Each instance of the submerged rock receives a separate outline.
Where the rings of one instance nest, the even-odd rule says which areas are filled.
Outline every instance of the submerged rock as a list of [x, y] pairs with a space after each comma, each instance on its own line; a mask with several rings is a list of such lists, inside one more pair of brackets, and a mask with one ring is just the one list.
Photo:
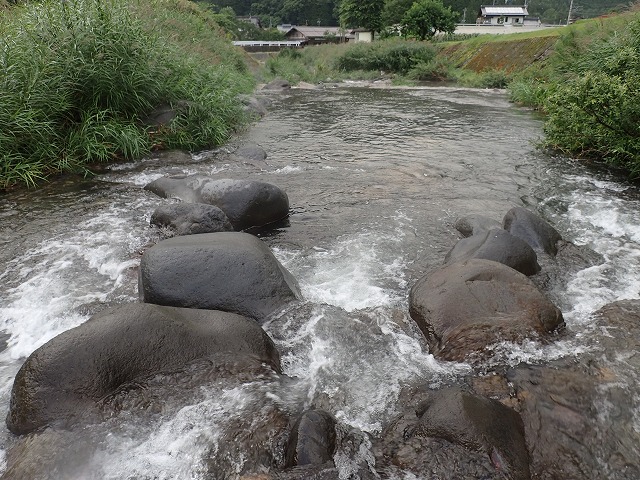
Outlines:
[[[489, 455], [480, 449], [472, 448], [435, 436], [429, 436], [419, 430], [421, 411], [412, 408], [408, 408], [390, 423], [374, 441], [375, 465], [380, 478], [391, 479], [408, 478], [407, 473], [414, 474], [416, 478], [505, 480], [503, 472], [497, 470]], [[452, 412], [457, 407], [452, 406]]]
[[258, 238], [246, 233], [234, 232], [224, 232], [171, 238], [160, 242], [146, 251], [142, 256], [139, 273], [139, 293], [143, 302], [190, 308], [223, 310], [248, 316], [263, 323], [272, 313], [282, 310], [287, 304], [301, 297], [296, 280], [278, 261], [266, 245]]
[[286, 467], [309, 465], [321, 465], [332, 461], [336, 445], [336, 422], [332, 415], [325, 411], [319, 410], [310, 410], [303, 413], [294, 424], [290, 434], [286, 452]]
[[222, 210], [216, 206], [196, 203], [179, 203], [177, 204], [163, 205], [157, 208], [153, 213], [151, 217], [150, 223], [157, 226], [169, 228], [174, 231], [178, 235], [189, 235], [203, 233], [211, 233], [227, 231], [233, 231], [233, 227]]
[[412, 288], [410, 294], [410, 314], [425, 336], [434, 355], [449, 360], [464, 360], [469, 354], [484, 355], [486, 346], [501, 341], [521, 341], [527, 338], [545, 336], [564, 325], [561, 311], [548, 300], [526, 276], [502, 264], [487, 260], [472, 259], [461, 263], [455, 263], [437, 270], [421, 278]]
[[530, 478], [529, 465], [529, 457], [525, 441], [523, 424], [518, 413], [497, 401], [467, 392], [455, 386], [433, 392], [427, 402], [421, 406], [417, 413], [420, 418], [412, 432], [413, 435], [437, 437], [487, 455], [496, 469], [511, 480], [526, 480]]
[[490, 229], [458, 241], [454, 247], [448, 252], [445, 258], [445, 264], [464, 261], [472, 258], [490, 260], [498, 262], [514, 269], [526, 275], [533, 275], [541, 271], [537, 261], [537, 256], [533, 249], [524, 241], [501, 229]]
[[544, 252], [550, 255], [556, 255], [558, 249], [557, 242], [563, 239], [560, 234], [549, 224], [543, 219], [526, 209], [521, 207], [515, 207], [508, 211], [503, 220], [503, 228], [513, 235], [520, 238], [529, 244], [534, 250]]
[[469, 215], [459, 218], [455, 223], [455, 228], [465, 237], [471, 237], [469, 236], [480, 234], [492, 229], [501, 229], [502, 227], [501, 223], [491, 218], [481, 215]]
[[261, 227], [287, 218], [289, 214], [289, 202], [286, 193], [277, 187], [268, 183], [248, 180], [218, 179], [200, 175], [191, 176], [162, 177], [146, 185], [145, 189], [165, 198], [176, 198], [189, 203], [202, 203], [217, 206], [226, 214], [235, 230], [242, 230], [253, 227]]
[[205, 358], [215, 362], [223, 362], [229, 359], [251, 362], [257, 360], [271, 365], [276, 371], [280, 371], [279, 354], [272, 341], [254, 321], [238, 315], [219, 311], [184, 309], [146, 304], [129, 304], [102, 312], [81, 325], [57, 336], [35, 351], [28, 357], [15, 378], [7, 421], [10, 431], [16, 434], [25, 434], [54, 424], [69, 425], [82, 416], [85, 410], [96, 408], [99, 401], [128, 383], [148, 375], [177, 368], [195, 360]]

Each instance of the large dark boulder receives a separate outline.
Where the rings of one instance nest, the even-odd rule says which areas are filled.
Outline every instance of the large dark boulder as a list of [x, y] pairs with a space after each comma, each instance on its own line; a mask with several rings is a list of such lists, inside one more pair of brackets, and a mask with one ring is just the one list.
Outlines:
[[526, 276], [502, 264], [488, 260], [472, 259], [465, 262], [455, 263], [437, 270], [421, 278], [412, 288], [410, 294], [410, 314], [425, 336], [434, 355], [448, 360], [464, 360], [471, 352], [477, 355], [486, 354], [485, 346], [502, 341], [521, 341], [527, 338], [545, 336], [564, 325], [562, 314], [537, 288]]
[[272, 184], [256, 181], [228, 179], [214, 179], [210, 177], [199, 175], [188, 176], [162, 177], [146, 185], [145, 189], [165, 198], [176, 198], [189, 203], [203, 203], [217, 206], [226, 214], [235, 230], [242, 230], [253, 227], [261, 227], [285, 219], [289, 213], [289, 202], [286, 193]]
[[469, 215], [458, 219], [457, 219], [454, 226], [464, 237], [480, 234], [492, 229], [502, 228], [502, 225], [497, 221], [489, 217], [481, 215]]
[[70, 424], [86, 410], [96, 406], [97, 402], [124, 385], [147, 375], [177, 368], [195, 360], [205, 358], [215, 362], [232, 360], [265, 362], [280, 372], [279, 354], [270, 338], [254, 321], [235, 314], [217, 311], [184, 309], [145, 304], [129, 304], [100, 313], [81, 325], [57, 336], [31, 354], [16, 375], [12, 391], [7, 425], [14, 434], [25, 434], [55, 423]]
[[549, 224], [543, 219], [526, 209], [521, 207], [515, 207], [508, 211], [503, 220], [503, 228], [513, 235], [520, 238], [529, 244], [534, 250], [544, 252], [550, 255], [556, 255], [558, 249], [557, 242], [563, 239], [560, 234]]
[[224, 212], [218, 207], [211, 205], [196, 203], [178, 203], [159, 206], [153, 213], [151, 217], [150, 223], [157, 226], [171, 229], [178, 235], [189, 235], [203, 233], [211, 233], [227, 231], [233, 231], [233, 227]]
[[483, 453], [490, 459], [496, 469], [512, 480], [525, 480], [530, 478], [529, 465], [529, 457], [525, 440], [523, 423], [518, 413], [497, 401], [465, 391], [457, 387], [451, 387], [433, 392], [428, 400], [416, 411], [420, 418], [411, 433], [415, 435], [441, 438], [471, 450]]
[[282, 309], [290, 302], [301, 297], [296, 280], [278, 261], [270, 250], [260, 239], [247, 233], [233, 232], [224, 232], [171, 238], [160, 242], [146, 251], [142, 256], [139, 274], [139, 290], [141, 299], [145, 302], [172, 306], [229, 311], [248, 316], [262, 322], [271, 314]]
[[322, 410], [308, 410], [299, 417], [292, 428], [287, 445], [285, 466], [290, 467], [314, 464], [321, 465], [332, 461], [336, 445], [336, 422], [332, 415]]
[[535, 251], [524, 241], [510, 234], [502, 229], [491, 229], [458, 241], [445, 257], [445, 265], [474, 258], [496, 261], [512, 268], [526, 275], [534, 275], [540, 271]]

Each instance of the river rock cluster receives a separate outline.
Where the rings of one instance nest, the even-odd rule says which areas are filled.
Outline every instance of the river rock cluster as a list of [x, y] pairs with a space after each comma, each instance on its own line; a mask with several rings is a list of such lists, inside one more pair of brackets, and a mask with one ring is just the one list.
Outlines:
[[[614, 430], [602, 432], [593, 407], [597, 392], [610, 383], [607, 354], [591, 354], [581, 365], [566, 359], [543, 366], [529, 365], [486, 367], [494, 345], [503, 342], [553, 342], [563, 335], [565, 326], [561, 311], [546, 295], [543, 287], [556, 278], [554, 271], [566, 271], [563, 255], [588, 261], [588, 253], [580, 254], [546, 221], [523, 207], [509, 209], [502, 222], [474, 214], [457, 220], [455, 227], [463, 236], [443, 260], [443, 265], [428, 272], [409, 291], [409, 313], [436, 359], [471, 363], [477, 371], [464, 384], [411, 388], [401, 394], [400, 412], [372, 442], [376, 468], [361, 468], [352, 478], [397, 478], [398, 472], [412, 472], [420, 478], [465, 479], [591, 479], [600, 458], [629, 473], [628, 478], [640, 478], [640, 469], [632, 462], [638, 447], [625, 436], [613, 440]], [[139, 302], [108, 308], [77, 327], [60, 334], [30, 354], [15, 378], [7, 421], [8, 429], [17, 435], [33, 434], [47, 450], [59, 436], [154, 402], [153, 386], [170, 378], [191, 388], [224, 374], [243, 379], [269, 374], [285, 380], [277, 347], [261, 326], [273, 316], [299, 301], [302, 297], [296, 280], [258, 237], [246, 232], [271, 226], [289, 216], [287, 193], [265, 182], [194, 176], [162, 177], [144, 188], [162, 197], [180, 201], [163, 205], [152, 214], [151, 224], [171, 229], [174, 235], [145, 250], [139, 268]], [[318, 407], [293, 415], [283, 411], [274, 411], [268, 425], [253, 426], [246, 434], [256, 457], [237, 477], [246, 480], [343, 479], [334, 461], [339, 442], [348, 443], [348, 436], [332, 413]], [[612, 329], [610, 346], [625, 340], [634, 349], [640, 336], [640, 302], [610, 304], [597, 314], [598, 321]], [[21, 444], [2, 478], [31, 478], [37, 442]], [[622, 390], [608, 389], [607, 399], [621, 405], [627, 404]], [[262, 153], [250, 148], [244, 154], [263, 161]], [[264, 445], [276, 442], [275, 451]]]

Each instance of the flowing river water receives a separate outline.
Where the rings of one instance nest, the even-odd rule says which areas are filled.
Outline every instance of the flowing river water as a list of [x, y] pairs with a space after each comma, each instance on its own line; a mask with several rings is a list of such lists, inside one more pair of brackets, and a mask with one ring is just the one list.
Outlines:
[[[637, 188], [565, 158], [554, 158], [536, 149], [543, 125], [531, 112], [511, 105], [503, 92], [434, 87], [398, 89], [357, 86], [296, 91], [274, 96], [270, 113], [240, 137], [238, 143], [254, 142], [269, 152], [265, 163], [229, 161], [224, 150], [200, 153], [179, 166], [156, 159], [116, 166], [95, 178], [60, 180], [35, 191], [6, 193], [0, 199], [0, 413], [6, 415], [14, 376], [27, 355], [56, 335], [78, 325], [106, 306], [137, 301], [137, 267], [142, 249], [162, 238], [163, 233], [149, 226], [150, 214], [165, 201], [142, 189], [146, 183], [169, 173], [200, 173], [222, 178], [248, 178], [274, 183], [288, 193], [292, 212], [288, 224], [261, 237], [301, 284], [305, 305], [273, 319], [264, 327], [280, 349], [286, 381], [266, 373], [250, 381], [219, 380], [195, 389], [184, 388], [158, 395], [155, 406], [140, 414], [125, 413], [73, 434], [56, 433], [52, 442], [61, 448], [43, 455], [35, 438], [31, 446], [43, 470], [52, 478], [103, 479], [183, 479], [234, 478], [252, 460], [245, 432], [275, 408], [295, 414], [310, 406], [322, 406], [337, 418], [352, 450], [344, 447], [333, 457], [343, 479], [365, 466], [375, 471], [371, 442], [397, 410], [400, 390], [410, 384], [443, 385], [470, 373], [470, 365], [435, 360], [408, 315], [408, 291], [419, 277], [442, 263], [444, 256], [460, 237], [452, 225], [459, 216], [482, 214], [500, 221], [509, 208], [521, 205], [543, 216], [569, 241], [591, 248], [603, 257], [599, 264], [580, 271], [552, 293], [573, 335], [552, 344], [510, 345], [502, 351], [502, 361], [512, 364], [576, 356], [589, 349], [590, 314], [612, 300], [640, 298], [640, 196]], [[17, 440], [4, 428], [0, 430], [3, 470]], [[629, 380], [636, 410], [640, 407], [637, 376]], [[640, 432], [640, 423], [635, 415], [634, 432]], [[406, 473], [406, 479], [428, 478]]]

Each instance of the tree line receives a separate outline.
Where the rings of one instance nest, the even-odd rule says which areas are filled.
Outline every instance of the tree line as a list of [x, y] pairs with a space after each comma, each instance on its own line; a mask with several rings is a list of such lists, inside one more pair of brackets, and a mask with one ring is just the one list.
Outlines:
[[[203, 0], [217, 11], [229, 6], [238, 16], [258, 16], [265, 27], [274, 27], [279, 24], [337, 26], [341, 24], [341, 7], [346, 3], [360, 4], [363, 9], [381, 10], [380, 20], [386, 27], [400, 22], [405, 13], [411, 8], [415, 0], [361, 0], [357, 2], [348, 0]], [[530, 16], [539, 17], [542, 23], [557, 24], [565, 24], [569, 16], [570, 0], [528, 0], [528, 9]], [[443, 6], [448, 7], [455, 13], [455, 23], [475, 23], [481, 4], [506, 4], [523, 5], [525, 0], [442, 0]], [[571, 15], [573, 19], [594, 17], [627, 8], [630, 0], [574, 0]]]

